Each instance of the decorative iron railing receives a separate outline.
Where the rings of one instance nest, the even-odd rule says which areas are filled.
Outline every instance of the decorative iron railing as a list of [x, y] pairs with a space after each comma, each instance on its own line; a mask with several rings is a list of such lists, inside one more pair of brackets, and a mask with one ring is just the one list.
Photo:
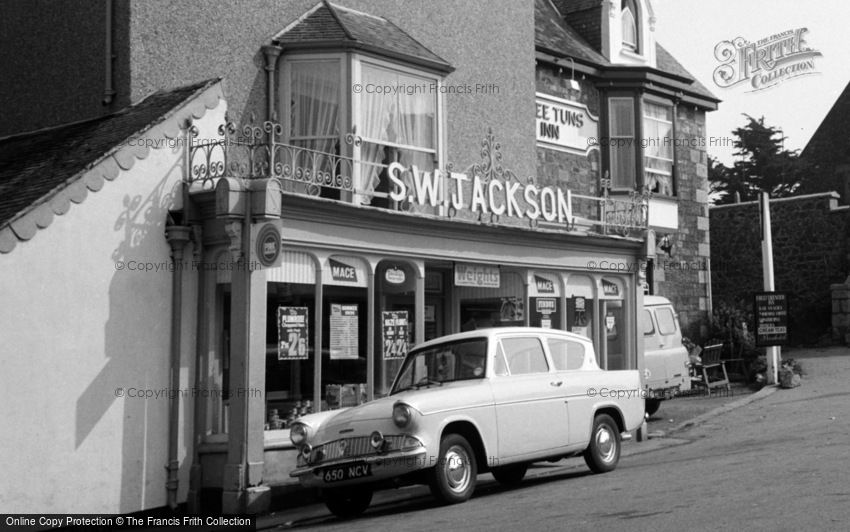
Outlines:
[[[481, 142], [480, 161], [469, 166], [458, 174], [449, 163], [445, 170], [415, 175], [411, 168], [395, 175], [396, 180], [404, 183], [411, 195], [392, 194], [388, 176], [390, 165], [357, 158], [363, 143], [355, 130], [339, 139], [326, 139], [283, 142], [283, 127], [269, 120], [259, 125], [249, 124], [239, 128], [228, 120], [218, 128], [219, 138], [196, 142], [198, 130], [190, 127], [188, 183], [200, 183], [205, 189], [222, 177], [246, 179], [273, 178], [280, 180], [282, 190], [289, 193], [323, 197], [355, 204], [452, 218], [458, 217], [496, 224], [528, 223], [532, 227], [640, 237], [648, 226], [648, 194], [632, 193], [627, 198], [609, 195], [610, 179], [602, 179], [602, 196], [598, 197], [558, 192], [558, 200], [567, 203], [557, 221], [546, 221], [540, 216], [509, 220], [505, 210], [472, 205], [461, 214], [454, 199], [459, 196], [469, 199], [477, 192], [509, 189], [520, 190], [531, 187], [540, 192], [544, 187], [537, 187], [531, 177], [523, 181], [511, 170], [503, 167], [501, 148], [490, 130]], [[434, 197], [422, 199], [413, 195], [429, 188]], [[521, 191], [517, 196], [524, 202]]]

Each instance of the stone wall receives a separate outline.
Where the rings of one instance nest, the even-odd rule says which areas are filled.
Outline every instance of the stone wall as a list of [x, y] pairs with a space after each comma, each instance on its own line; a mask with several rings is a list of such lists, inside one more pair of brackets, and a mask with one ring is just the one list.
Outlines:
[[[770, 201], [774, 264], [775, 290], [789, 293], [789, 320], [791, 344], [811, 344], [829, 334], [832, 314], [830, 285], [844, 282], [850, 270], [848, 258], [850, 231], [850, 207], [837, 205], [838, 195], [833, 192]], [[751, 310], [753, 293], [763, 289], [761, 246], [758, 201], [713, 207], [710, 211], [712, 251], [712, 287], [714, 300], [737, 304]]]
[[684, 335], [699, 341], [708, 339], [708, 303], [709, 283], [707, 266], [710, 254], [709, 242], [707, 161], [705, 135], [705, 112], [679, 105], [675, 116], [676, 142], [675, 152], [676, 170], [676, 198], [678, 202], [678, 230], [670, 235], [673, 247], [669, 255], [659, 249], [655, 268], [653, 293], [669, 298], [678, 312]]

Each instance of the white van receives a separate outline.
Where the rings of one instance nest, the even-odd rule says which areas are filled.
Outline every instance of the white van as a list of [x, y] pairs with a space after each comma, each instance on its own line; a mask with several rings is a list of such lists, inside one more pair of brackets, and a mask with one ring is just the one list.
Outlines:
[[644, 296], [644, 308], [641, 318], [644, 335], [644, 355], [645, 363], [644, 384], [649, 393], [646, 403], [646, 415], [652, 415], [658, 410], [661, 400], [671, 398], [681, 391], [688, 391], [691, 383], [688, 371], [689, 358], [687, 350], [682, 344], [682, 334], [678, 320], [678, 316], [669, 300], [659, 296]]

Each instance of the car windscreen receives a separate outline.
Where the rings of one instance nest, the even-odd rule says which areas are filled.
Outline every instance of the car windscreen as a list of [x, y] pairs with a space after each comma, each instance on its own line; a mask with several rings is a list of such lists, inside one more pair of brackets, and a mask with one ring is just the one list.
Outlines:
[[487, 338], [474, 338], [436, 345], [429, 348], [413, 351], [407, 356], [391, 393], [397, 393], [408, 389], [434, 385], [439, 386], [443, 383], [464, 380], [484, 378], [486, 366]]

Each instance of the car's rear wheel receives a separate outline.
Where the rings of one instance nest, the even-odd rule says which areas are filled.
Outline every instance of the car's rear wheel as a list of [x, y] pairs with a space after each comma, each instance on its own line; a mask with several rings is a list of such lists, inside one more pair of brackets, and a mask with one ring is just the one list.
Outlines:
[[436, 466], [432, 469], [430, 486], [432, 494], [440, 501], [451, 504], [463, 502], [470, 498], [475, 488], [477, 480], [477, 465], [475, 456], [469, 443], [464, 437], [458, 434], [448, 434], [442, 438]]
[[658, 411], [661, 403], [661, 399], [651, 399], [647, 398], [649, 399], [645, 399], [645, 412], [647, 416], [651, 416]]
[[517, 464], [512, 464], [493, 468], [492, 473], [494, 477], [500, 484], [508, 486], [515, 486], [520, 484], [526, 473], [529, 466], [529, 463], [521, 463]]
[[365, 487], [356, 487], [358, 488], [325, 490], [324, 497], [326, 505], [333, 514], [341, 518], [352, 518], [361, 515], [370, 505], [373, 493], [372, 489]]
[[589, 445], [584, 452], [585, 462], [594, 473], [603, 473], [615, 469], [620, 457], [621, 440], [619, 431], [613, 419], [608, 414], [600, 414], [595, 417]]

